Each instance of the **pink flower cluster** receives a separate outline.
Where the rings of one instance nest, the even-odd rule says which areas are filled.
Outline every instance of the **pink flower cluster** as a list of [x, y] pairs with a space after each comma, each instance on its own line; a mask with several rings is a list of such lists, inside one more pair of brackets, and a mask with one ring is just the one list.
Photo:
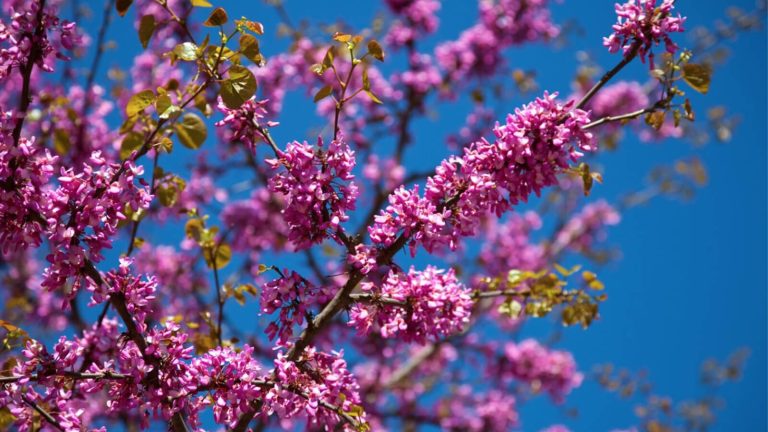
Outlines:
[[[41, 11], [41, 2], [37, 1], [15, 2], [10, 15], [11, 22], [7, 23], [0, 21], [0, 80], [6, 77], [15, 69], [25, 68], [28, 61], [33, 60], [38, 68], [49, 72], [53, 71], [52, 63], [54, 58], [69, 59], [63, 52], [73, 49], [82, 44], [82, 37], [78, 34], [75, 23], [60, 19], [56, 8], [48, 7]], [[42, 30], [38, 32], [38, 22]]]
[[493, 372], [495, 376], [506, 382], [513, 381], [519, 381], [527, 384], [533, 393], [546, 392], [557, 402], [561, 402], [567, 394], [580, 385], [583, 379], [583, 375], [577, 371], [575, 362], [570, 352], [549, 349], [533, 339], [527, 339], [518, 343], [510, 342], [505, 345], [503, 350], [504, 356], [497, 366], [498, 370]]
[[413, 43], [418, 37], [435, 32], [438, 26], [438, 19], [436, 15], [441, 6], [440, 1], [436, 0], [386, 0], [387, 4], [392, 11], [403, 19], [394, 22], [385, 38], [388, 45], [394, 48], [401, 47]]
[[476, 393], [469, 385], [463, 385], [454, 391], [452, 397], [441, 401], [435, 411], [447, 414], [440, 419], [440, 425], [443, 430], [456, 430], [478, 432], [502, 432], [512, 430], [519, 425], [519, 416], [514, 396], [500, 390], [491, 390], [486, 393]]
[[284, 346], [288, 342], [292, 335], [294, 325], [302, 325], [307, 317], [311, 303], [311, 299], [319, 293], [319, 289], [295, 272], [288, 271], [286, 275], [267, 283], [263, 285], [260, 299], [261, 313], [270, 314], [280, 310], [278, 320], [271, 322], [265, 330], [271, 341], [277, 338], [279, 344]]
[[137, 272], [151, 275], [152, 279], [156, 280], [158, 289], [155, 294], [164, 307], [156, 309], [151, 316], [153, 320], [158, 321], [167, 316], [178, 315], [189, 317], [199, 316], [203, 309], [204, 301], [199, 298], [209, 292], [208, 276], [196, 264], [196, 251], [179, 251], [170, 246], [160, 245], [156, 246], [146, 243], [138, 249], [134, 263]]
[[90, 284], [88, 288], [92, 293], [92, 298], [89, 306], [108, 302], [112, 295], [118, 294], [124, 297], [127, 310], [131, 315], [139, 331], [143, 334], [147, 329], [146, 320], [152, 311], [156, 299], [157, 283], [155, 276], [148, 276], [144, 278], [131, 274], [130, 270], [133, 260], [129, 258], [121, 258], [118, 270], [109, 272], [104, 276], [104, 284]]
[[286, 168], [269, 179], [269, 191], [283, 195], [286, 201], [283, 215], [289, 227], [289, 238], [297, 249], [304, 249], [321, 242], [328, 237], [335, 238], [335, 232], [343, 221], [348, 220], [347, 210], [354, 210], [358, 191], [352, 172], [355, 165], [354, 153], [342, 138], [331, 142], [327, 150], [323, 150], [323, 142], [319, 138], [317, 149], [306, 143], [293, 142], [288, 144], [285, 151], [281, 151], [277, 159], [271, 159], [266, 162], [275, 170], [281, 167]]
[[257, 258], [260, 253], [265, 250], [280, 251], [286, 249], [291, 250], [292, 246], [288, 239], [289, 233], [289, 228], [281, 213], [284, 204], [283, 200], [269, 192], [266, 188], [261, 187], [253, 190], [249, 199], [232, 202], [226, 206], [222, 212], [221, 217], [226, 226], [232, 230], [232, 246], [234, 250], [250, 252], [252, 258]]
[[433, 57], [427, 54], [415, 53], [409, 54], [409, 68], [401, 73], [393, 74], [391, 79], [393, 84], [401, 84], [410, 90], [415, 95], [424, 95], [434, 88], [438, 88], [442, 82], [442, 77], [439, 70], [435, 65]]
[[603, 44], [612, 53], [622, 50], [624, 56], [633, 55], [635, 50], [644, 63], [648, 56], [650, 69], [654, 68], [652, 47], [664, 41], [666, 52], [674, 54], [679, 47], [671, 40], [669, 33], [684, 32], [683, 26], [685, 19], [679, 15], [675, 16], [671, 13], [674, 8], [674, 0], [662, 0], [661, 4], [657, 6], [657, 0], [628, 0], [625, 4], [616, 4], [615, 9], [619, 20], [613, 26], [614, 33], [603, 39]]
[[593, 118], [599, 118], [611, 115], [621, 115], [648, 107], [650, 103], [648, 95], [642, 84], [636, 81], [619, 81], [614, 84], [606, 86], [594, 96], [588, 107], [591, 108]]
[[[214, 124], [223, 129], [223, 141], [233, 143], [242, 142], [253, 152], [255, 152], [257, 142], [263, 140], [261, 132], [259, 130], [259, 120], [263, 119], [267, 114], [266, 105], [268, 101], [264, 100], [260, 101], [251, 98], [240, 107], [236, 109], [230, 109], [220, 100], [218, 106], [219, 111], [223, 113], [224, 118]], [[277, 125], [277, 122], [267, 121], [264, 126], [272, 127]]]
[[100, 251], [111, 246], [111, 237], [116, 234], [119, 222], [126, 219], [125, 210], [136, 212], [148, 208], [152, 197], [149, 191], [149, 187], [142, 178], [137, 186], [133, 180], [143, 173], [143, 168], [128, 161], [118, 164], [108, 164], [100, 152], [94, 152], [89, 160], [90, 164], [84, 164], [82, 172], [77, 172], [73, 169], [63, 169], [59, 178], [60, 187], [50, 193], [47, 197], [48, 205], [44, 212], [48, 226], [48, 236], [53, 251], [47, 256], [50, 266], [45, 270], [43, 285], [51, 290], [63, 286], [69, 277], [81, 275], [86, 259], [96, 263], [103, 259]]
[[[358, 303], [353, 306], [350, 315], [349, 325], [354, 327], [362, 334], [367, 334], [377, 322], [381, 336], [388, 338], [396, 336], [404, 341], [425, 344], [428, 338], [433, 340], [459, 332], [469, 320], [473, 303], [469, 289], [459, 282], [453, 270], [444, 271], [429, 265], [424, 271], [418, 271], [413, 268], [407, 273], [391, 271], [380, 287], [368, 282], [361, 284], [362, 292], [374, 295], [370, 303]], [[404, 305], [395, 305], [384, 302], [380, 304], [375, 300], [378, 296], [404, 303]]]
[[33, 141], [22, 137], [15, 147], [12, 137], [6, 132], [4, 121], [0, 137], [0, 249], [4, 252], [17, 248], [38, 247], [41, 243], [41, 235], [46, 227], [46, 221], [40, 217], [46, 205], [47, 184], [53, 173], [57, 158], [51, 155], [49, 151], [40, 149]]
[[382, 161], [376, 154], [370, 154], [362, 173], [364, 177], [374, 183], [381, 182], [385, 190], [392, 190], [403, 183], [405, 175], [405, 168], [401, 165], [393, 158], [389, 158]]
[[584, 253], [589, 252], [594, 244], [604, 239], [606, 235], [604, 227], [618, 224], [621, 218], [619, 213], [610, 204], [603, 200], [600, 200], [593, 203], [588, 204], [578, 213], [571, 218], [556, 235], [553, 247], [556, 250], [562, 250], [568, 248], [578, 252]]
[[233, 427], [242, 414], [251, 410], [251, 404], [264, 396], [266, 386], [261, 366], [254, 358], [254, 348], [246, 344], [238, 351], [228, 347], [214, 348], [201, 356], [193, 359], [185, 373], [185, 382], [184, 390], [189, 394], [204, 393], [189, 402], [193, 409], [192, 424], [198, 426], [197, 414], [203, 407], [211, 405], [213, 409], [214, 419], [216, 423]]
[[541, 228], [542, 222], [537, 213], [530, 211], [522, 214], [516, 213], [511, 214], [508, 220], [502, 223], [494, 219], [489, 222], [489, 226], [484, 230], [485, 238], [480, 255], [480, 260], [488, 275], [495, 276], [505, 274], [511, 270], [537, 271], [546, 265], [545, 250], [541, 245], [533, 242], [530, 237], [531, 232]]
[[[322, 406], [323, 401], [338, 407], [344, 412], [353, 412], [361, 402], [358, 383], [353, 374], [348, 370], [346, 362], [343, 358], [343, 351], [329, 354], [318, 351], [313, 347], [308, 347], [297, 362], [293, 362], [280, 352], [275, 360], [275, 385], [269, 389], [264, 398], [267, 407], [265, 411], [269, 414], [276, 413], [282, 418], [291, 418], [303, 414], [307, 416], [311, 424], [316, 424], [320, 427], [331, 428], [342, 424], [345, 431], [354, 429], [347, 423], [343, 423], [339, 414]], [[355, 419], [361, 422], [365, 422], [365, 413]]]
[[458, 40], [444, 43], [438, 46], [435, 51], [438, 62], [453, 82], [460, 82], [466, 78], [492, 76], [503, 62], [502, 53], [503, 49], [510, 46], [533, 41], [551, 39], [559, 34], [559, 28], [552, 23], [548, 7], [548, 0], [483, 0], [479, 2], [480, 12], [480, 22], [461, 33]]
[[583, 155], [581, 151], [595, 151], [591, 134], [581, 128], [590, 121], [585, 111], [571, 109], [574, 102], [563, 104], [556, 100], [556, 94], [547, 94], [507, 116], [506, 124], [494, 127], [495, 143], [482, 139], [465, 148], [463, 157], [454, 156], [442, 162], [434, 176], [428, 177], [425, 197], [420, 197], [418, 185], [409, 190], [402, 187], [389, 196], [390, 205], [375, 218], [375, 223], [367, 229], [374, 243], [381, 246], [390, 246], [400, 234], [408, 238], [411, 253], [415, 254], [417, 244], [421, 243], [429, 253], [444, 247], [457, 248], [462, 237], [474, 235], [485, 216], [492, 214], [499, 216], [513, 205], [526, 200], [532, 192], [538, 195], [542, 188], [558, 183], [556, 175]]

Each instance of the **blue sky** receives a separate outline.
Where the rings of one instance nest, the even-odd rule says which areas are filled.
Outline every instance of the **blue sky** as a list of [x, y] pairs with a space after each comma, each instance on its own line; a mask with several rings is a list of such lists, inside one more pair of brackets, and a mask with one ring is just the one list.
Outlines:
[[[726, 404], [714, 431], [742, 431], [766, 428], [766, 227], [766, 33], [762, 31], [743, 34], [727, 45], [733, 51], [727, 62], [716, 70], [710, 94], [693, 97], [695, 107], [723, 105], [742, 119], [729, 144], [710, 143], [700, 149], [680, 140], [649, 144], [630, 136], [622, 142], [621, 150], [599, 157], [606, 183], [596, 186], [593, 197], [614, 200], [624, 192], [641, 187], [650, 168], [696, 153], [708, 167], [710, 183], [689, 202], [660, 199], [626, 212], [620, 225], [611, 229], [609, 242], [621, 249], [622, 257], [599, 273], [608, 288], [609, 299], [601, 308], [601, 319], [588, 330], [567, 329], [561, 347], [571, 350], [585, 372], [594, 365], [608, 362], [632, 370], [647, 369], [657, 392], [678, 400], [702, 395], [704, 389], [698, 385], [699, 364], [709, 357], [724, 359], [740, 346], [752, 349], [743, 380], [722, 389]], [[536, 79], [541, 88], [569, 93], [578, 50], [588, 51], [601, 66], [608, 68], [618, 60], [600, 45], [615, 19], [612, 0], [579, 1], [573, 0], [552, 6], [555, 22], [575, 19], [583, 31], [570, 36], [567, 47], [557, 50], [538, 44], [508, 51], [510, 66], [537, 70]], [[535, 402], [522, 409], [525, 431], [562, 421], [576, 431], [602, 431], [634, 424], [633, 405], [588, 383], [573, 393], [565, 406], [579, 408], [580, 416], [575, 420], [565, 416], [563, 408]], [[416, 146], [411, 148], [405, 161], [408, 168], [433, 166], [449, 153], [442, 140], [466, 116], [467, 104], [457, 103], [441, 109], [437, 118], [414, 122]], [[345, 20], [358, 30], [367, 25], [376, 12], [385, 10], [379, 2], [319, 1], [286, 0], [286, 7], [295, 22], [304, 19], [327, 22]], [[285, 47], [286, 41], [275, 37], [277, 14], [260, 2], [213, 1], [227, 9], [234, 18], [243, 15], [263, 22], [267, 30], [261, 48], [268, 56]], [[676, 8], [688, 17], [687, 27], [712, 26], [731, 3], [749, 11], [755, 6], [752, 0], [726, 2], [679, 0]], [[131, 54], [140, 49], [130, 18], [116, 19], [108, 34], [120, 49], [105, 53], [101, 76], [103, 80], [107, 66], [128, 66]], [[274, 133], [280, 144], [292, 139], [305, 139], [306, 115], [312, 108], [302, 93], [288, 97], [286, 108]], [[453, 0], [443, 2], [440, 31], [431, 41], [455, 37], [476, 18], [474, 2]], [[637, 62], [622, 72], [619, 78], [645, 80], [647, 67]], [[527, 100], [510, 100], [509, 111]], [[101, 6], [94, 6], [95, 18], [100, 18]], [[94, 19], [86, 25], [95, 36]], [[691, 44], [683, 37], [677, 39], [683, 47]], [[531, 335], [543, 330], [533, 326]], [[290, 135], [301, 130], [301, 136]]]

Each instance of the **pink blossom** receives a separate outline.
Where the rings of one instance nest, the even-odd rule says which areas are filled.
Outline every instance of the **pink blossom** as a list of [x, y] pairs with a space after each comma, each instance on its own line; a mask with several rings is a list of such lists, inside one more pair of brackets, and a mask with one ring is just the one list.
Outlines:
[[561, 402], [567, 394], [580, 385], [583, 379], [583, 375], [577, 371], [575, 362], [571, 354], [565, 351], [551, 350], [532, 339], [526, 339], [519, 343], [509, 342], [504, 345], [504, 359], [497, 365], [498, 371], [494, 372], [494, 376], [506, 381], [518, 381], [527, 384], [533, 393], [546, 392], [557, 402]]
[[567, 248], [581, 253], [585, 253], [590, 251], [595, 243], [605, 239], [605, 227], [618, 224], [621, 218], [618, 212], [609, 204], [604, 199], [587, 205], [578, 213], [573, 216], [562, 228], [556, 235], [553, 247], [556, 250], [561, 251]]
[[442, 162], [433, 176], [428, 178], [424, 198], [420, 197], [417, 185], [411, 191], [401, 187], [389, 196], [390, 205], [377, 216], [373, 225], [367, 229], [374, 244], [390, 246], [400, 234], [409, 239], [411, 253], [415, 254], [417, 244], [421, 243], [429, 253], [444, 247], [456, 250], [462, 237], [474, 235], [483, 219], [490, 214], [498, 216], [521, 201], [526, 201], [531, 193], [539, 194], [544, 187], [557, 184], [557, 174], [568, 167], [570, 161], [576, 161], [583, 155], [582, 151], [595, 151], [592, 134], [581, 128], [590, 121], [585, 111], [572, 110], [573, 102], [563, 104], [556, 101], [556, 94], [545, 93], [542, 97], [508, 115], [505, 124], [494, 127], [495, 143], [482, 138], [465, 148], [463, 157], [454, 156]]
[[512, 430], [519, 424], [519, 417], [514, 396], [498, 390], [491, 390], [486, 393], [478, 394], [474, 393], [469, 385], [462, 385], [448, 398], [438, 404], [437, 411], [445, 414], [440, 420], [440, 426], [445, 430], [458, 430], [478, 432], [482, 431], [499, 432]]
[[274, 175], [269, 182], [270, 191], [281, 194], [285, 199], [284, 217], [289, 227], [289, 238], [299, 250], [321, 242], [327, 237], [336, 238], [335, 232], [340, 228], [340, 224], [348, 219], [347, 211], [354, 209], [358, 191], [352, 172], [355, 164], [354, 153], [341, 138], [331, 142], [327, 150], [323, 150], [323, 143], [320, 138], [316, 149], [308, 144], [295, 142], [289, 143], [285, 151], [280, 153], [277, 159], [267, 160], [269, 164], [275, 171], [282, 166], [286, 169]]
[[[264, 399], [267, 414], [277, 413], [281, 418], [290, 418], [300, 415], [307, 416], [309, 423], [330, 429], [340, 425], [346, 430], [353, 430], [349, 424], [343, 422], [338, 414], [322, 406], [321, 401], [338, 406], [345, 412], [350, 412], [361, 403], [358, 382], [347, 368], [347, 364], [343, 357], [343, 351], [328, 354], [318, 351], [313, 347], [307, 347], [298, 362], [291, 361], [280, 352], [275, 360], [275, 384], [267, 393]], [[365, 422], [365, 413], [356, 419], [361, 422]]]
[[271, 340], [277, 339], [279, 344], [284, 346], [288, 342], [292, 335], [294, 325], [300, 325], [304, 323], [312, 303], [311, 298], [319, 293], [319, 289], [295, 272], [287, 272], [287, 274], [263, 285], [260, 300], [261, 312], [265, 314], [271, 314], [279, 310], [279, 316], [277, 320], [270, 323], [265, 332]]
[[78, 172], [73, 169], [62, 169], [59, 179], [60, 186], [47, 196], [47, 205], [43, 213], [47, 220], [48, 227], [47, 234], [53, 250], [47, 257], [50, 265], [45, 271], [43, 285], [49, 289], [61, 288], [68, 278], [81, 275], [86, 261], [98, 262], [103, 259], [101, 253], [103, 249], [111, 247], [112, 238], [117, 232], [118, 223], [127, 217], [123, 212], [127, 210], [135, 212], [148, 208], [152, 197], [149, 192], [149, 187], [142, 179], [137, 186], [133, 180], [143, 173], [143, 168], [128, 161], [118, 164], [108, 164], [99, 152], [94, 152], [90, 159], [90, 164], [84, 164], [82, 171]]
[[[401, 272], [391, 271], [384, 282], [380, 286], [367, 282], [361, 285], [362, 291], [373, 295], [373, 300], [368, 304], [357, 303], [351, 310], [349, 325], [357, 328], [360, 333], [368, 333], [374, 323], [378, 324], [380, 333], [384, 338], [395, 337], [407, 342], [426, 343], [428, 338], [433, 340], [459, 332], [469, 320], [473, 302], [468, 289], [458, 281], [453, 270], [445, 271], [429, 266], [423, 271], [418, 271], [413, 268], [406, 274]], [[378, 296], [403, 302], [404, 306], [385, 303], [377, 304], [375, 299]]]
[[657, 6], [657, 0], [629, 0], [625, 3], [614, 5], [619, 20], [613, 26], [614, 33], [603, 39], [603, 44], [612, 54], [622, 49], [625, 57], [632, 54], [635, 49], [643, 62], [649, 57], [649, 68], [654, 69], [652, 48], [663, 41], [667, 52], [673, 54], [677, 51], [678, 47], [671, 39], [669, 33], [684, 32], [683, 26], [685, 19], [678, 14], [676, 18], [672, 13], [674, 6], [674, 0], [662, 0], [661, 5]]
[[[264, 119], [267, 114], [266, 105], [268, 101], [264, 100], [258, 101], [252, 98], [236, 109], [230, 109], [220, 99], [217, 108], [225, 115], [223, 119], [215, 123], [218, 128], [224, 128], [223, 138], [231, 143], [240, 142], [246, 145], [251, 152], [255, 152], [257, 142], [263, 140], [260, 128], [259, 120]], [[272, 127], [277, 125], [277, 122], [265, 121], [264, 126]]]
[[[0, 250], [5, 253], [12, 249], [40, 246], [42, 233], [47, 226], [46, 221], [40, 216], [46, 204], [45, 194], [48, 188], [48, 182], [53, 173], [57, 158], [51, 155], [49, 151], [36, 148], [34, 141], [22, 137], [19, 141], [18, 146], [14, 146], [13, 138], [3, 130], [0, 134]], [[4, 121], [0, 126], [5, 129], [6, 125]]]

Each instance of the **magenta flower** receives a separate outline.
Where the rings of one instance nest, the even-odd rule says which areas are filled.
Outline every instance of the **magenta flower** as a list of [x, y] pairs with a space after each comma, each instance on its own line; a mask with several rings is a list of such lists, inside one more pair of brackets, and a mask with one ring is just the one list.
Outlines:
[[316, 149], [306, 143], [290, 142], [285, 151], [280, 153], [278, 158], [266, 161], [275, 171], [282, 166], [286, 169], [278, 173], [269, 180], [269, 191], [280, 194], [285, 198], [286, 204], [283, 215], [289, 227], [289, 238], [298, 249], [305, 249], [328, 238], [336, 238], [335, 232], [340, 228], [340, 224], [348, 219], [347, 211], [354, 209], [358, 191], [352, 172], [355, 165], [354, 153], [341, 138], [331, 142], [327, 150], [323, 150], [323, 143], [320, 138]]
[[684, 31], [683, 26], [685, 19], [679, 15], [673, 17], [674, 0], [662, 0], [661, 5], [656, 6], [657, 0], [629, 0], [625, 3], [614, 5], [619, 20], [613, 27], [614, 33], [603, 39], [603, 44], [613, 54], [621, 49], [625, 57], [637, 53], [644, 63], [648, 56], [650, 69], [654, 68], [652, 48], [663, 41], [667, 52], [674, 54], [678, 48], [669, 35], [671, 33]]
[[[469, 320], [473, 302], [468, 289], [458, 281], [453, 270], [443, 271], [429, 265], [424, 271], [418, 271], [413, 268], [407, 273], [391, 271], [379, 288], [372, 283], [365, 283], [361, 285], [362, 292], [372, 294], [374, 299], [370, 304], [356, 304], [350, 312], [349, 325], [357, 328], [360, 333], [365, 334], [370, 331], [374, 323], [378, 324], [380, 333], [384, 338], [397, 337], [406, 342], [426, 343], [427, 339], [433, 340], [459, 332]], [[404, 303], [404, 305], [393, 305], [388, 303], [376, 304], [375, 297], [383, 297]]]

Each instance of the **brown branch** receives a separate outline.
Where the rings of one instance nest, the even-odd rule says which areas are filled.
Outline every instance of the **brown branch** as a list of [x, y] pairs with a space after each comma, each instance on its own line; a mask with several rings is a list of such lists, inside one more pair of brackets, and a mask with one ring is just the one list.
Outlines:
[[37, 412], [52, 426], [61, 432], [65, 432], [65, 430], [53, 416], [41, 407], [39, 405], [22, 394], [21, 397], [24, 402], [31, 407]]
[[594, 97], [601, 88], [621, 70], [635, 58], [640, 48], [640, 44], [636, 42], [630, 50], [616, 66], [604, 74], [600, 79], [581, 99], [574, 107], [573, 109], [581, 109]]

